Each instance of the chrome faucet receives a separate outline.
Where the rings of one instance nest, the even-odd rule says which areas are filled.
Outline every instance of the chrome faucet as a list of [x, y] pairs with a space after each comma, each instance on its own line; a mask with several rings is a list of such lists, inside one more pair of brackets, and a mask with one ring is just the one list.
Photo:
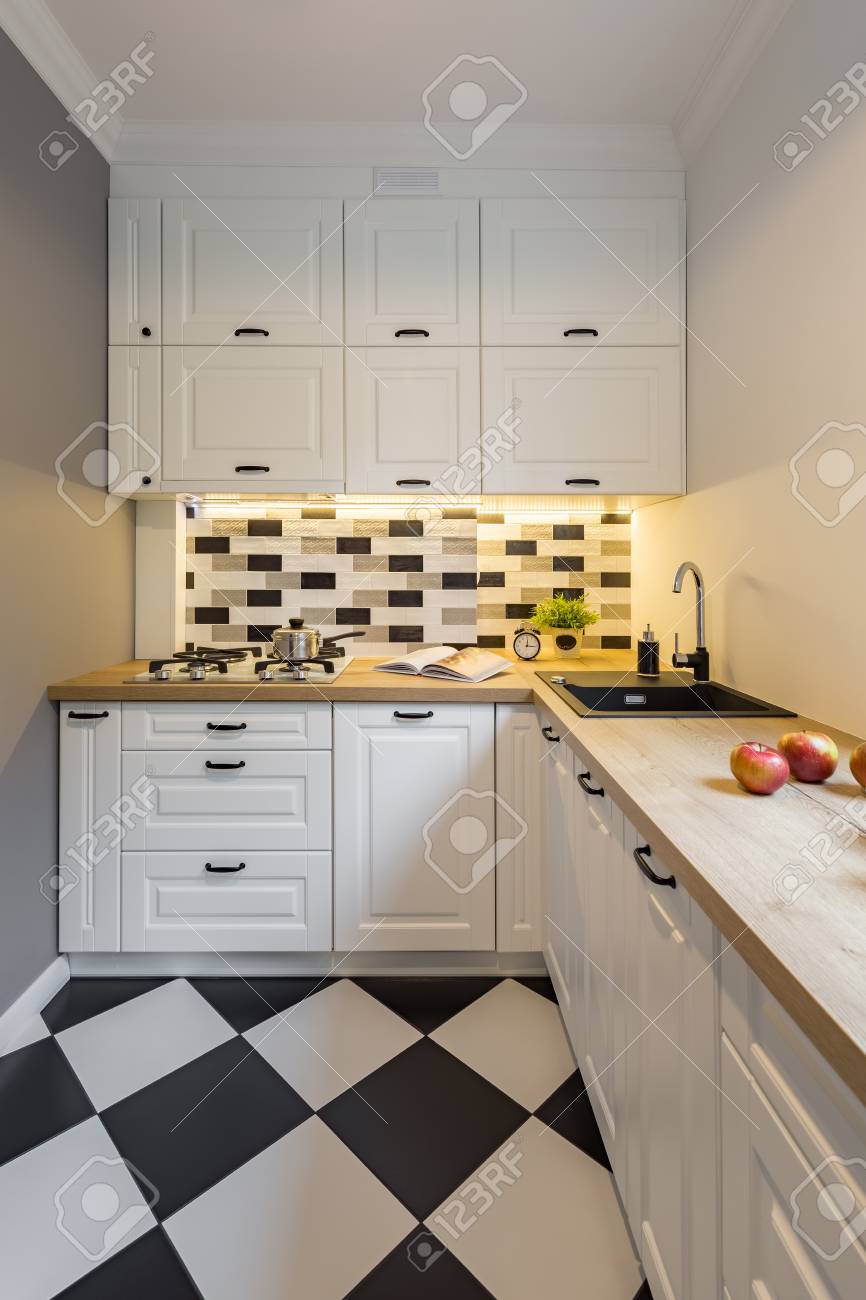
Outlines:
[[679, 633], [675, 633], [675, 647], [672, 659], [672, 663], [675, 668], [692, 668], [696, 681], [709, 681], [709, 655], [705, 645], [704, 582], [700, 569], [694, 562], [684, 561], [677, 570], [673, 582], [673, 592], [679, 594], [682, 590], [682, 583], [686, 573], [691, 572], [695, 580], [696, 594], [696, 646], [694, 652], [688, 653], [679, 651]]

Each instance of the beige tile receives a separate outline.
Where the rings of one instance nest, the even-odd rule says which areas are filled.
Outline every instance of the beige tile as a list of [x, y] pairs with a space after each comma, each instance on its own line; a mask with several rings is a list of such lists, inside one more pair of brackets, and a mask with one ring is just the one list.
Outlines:
[[442, 553], [447, 554], [475, 555], [476, 545], [475, 539], [465, 538], [446, 538], [442, 538]]
[[528, 588], [522, 588], [516, 598], [519, 603], [530, 603], [535, 604], [550, 598], [553, 590], [552, 586], [545, 588], [534, 587]]
[[247, 519], [214, 519], [212, 522], [212, 535], [223, 537], [238, 537], [247, 535]]
[[241, 590], [227, 591], [215, 589], [211, 591], [211, 597], [210, 604], [214, 607], [246, 607], [248, 599], [247, 590]]
[[477, 617], [479, 620], [500, 619], [505, 619], [505, 603], [499, 604], [489, 604], [479, 603], [477, 606]]
[[406, 585], [408, 590], [432, 590], [441, 589], [441, 582], [440, 575], [435, 573], [409, 573], [406, 575], [407, 581]]
[[306, 537], [301, 538], [301, 554], [334, 554], [336, 549], [336, 538]]
[[352, 523], [352, 535], [358, 537], [388, 537], [388, 519], [354, 519]]
[[300, 588], [300, 572], [267, 572], [265, 575], [266, 581], [265, 585], [267, 589], [296, 589]]
[[476, 542], [477, 552], [479, 556], [502, 556], [505, 552], [505, 544], [504, 540], [492, 540], [479, 537]]
[[466, 626], [474, 626], [476, 622], [476, 612], [474, 608], [465, 608], [443, 607], [441, 611], [442, 619], [443, 624]]
[[553, 533], [553, 529], [552, 524], [546, 523], [524, 523], [519, 526], [519, 530], [515, 534], [515, 538], [526, 540], [539, 539], [552, 539]]
[[213, 570], [222, 572], [229, 571], [246, 571], [246, 556], [241, 554], [216, 554], [211, 557]]
[[629, 540], [622, 541], [616, 540], [607, 540], [601, 538], [601, 555], [614, 556], [612, 555], [623, 556], [631, 554], [631, 544]]
[[356, 573], [382, 571], [387, 571], [387, 557], [368, 555], [355, 555], [353, 558], [353, 569]]
[[356, 607], [364, 607], [375, 608], [387, 606], [387, 591], [378, 589], [377, 590], [357, 589], [354, 595], [353, 605]]
[[629, 620], [631, 615], [631, 608], [630, 604], [615, 604], [611, 605], [602, 603], [599, 610], [603, 618], [615, 618]]
[[524, 572], [550, 572], [552, 569], [552, 556], [536, 555], [534, 556], [523, 556], [515, 557], [520, 561], [519, 568]]

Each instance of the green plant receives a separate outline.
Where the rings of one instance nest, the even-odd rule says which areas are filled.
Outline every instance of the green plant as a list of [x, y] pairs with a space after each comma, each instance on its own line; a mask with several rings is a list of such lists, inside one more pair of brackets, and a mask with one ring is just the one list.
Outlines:
[[538, 626], [563, 629], [582, 629], [597, 622], [600, 614], [588, 608], [583, 597], [571, 598], [560, 596], [554, 596], [535, 605], [531, 615], [531, 621]]

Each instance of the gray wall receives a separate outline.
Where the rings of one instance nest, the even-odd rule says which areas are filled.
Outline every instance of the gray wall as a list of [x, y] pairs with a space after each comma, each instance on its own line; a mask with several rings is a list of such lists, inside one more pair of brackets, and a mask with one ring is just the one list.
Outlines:
[[[81, 147], [55, 172], [40, 163], [37, 146], [52, 130], [64, 128], [64, 109], [8, 39], [0, 31], [0, 282], [4, 307], [0, 316], [0, 539], [0, 852], [0, 1013], [57, 956], [57, 909], [39, 893], [39, 877], [57, 861], [57, 713], [44, 696], [49, 682], [129, 657], [132, 645], [133, 507], [127, 503], [100, 527], [88, 526], [58, 494], [54, 460], [90, 423], [106, 419], [106, 203], [109, 169], [97, 150], [69, 127]], [[80, 483], [72, 487], [83, 509], [98, 517], [104, 494]]]

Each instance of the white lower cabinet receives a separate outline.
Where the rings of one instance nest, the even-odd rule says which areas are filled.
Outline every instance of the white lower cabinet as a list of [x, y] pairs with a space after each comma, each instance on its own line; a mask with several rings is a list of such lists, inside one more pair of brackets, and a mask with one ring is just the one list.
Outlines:
[[498, 951], [541, 951], [543, 914], [540, 867], [544, 852], [543, 785], [542, 761], [547, 744], [541, 734], [537, 711], [534, 705], [496, 705], [495, 787], [496, 791], [496, 946]]
[[334, 706], [335, 854], [335, 948], [348, 951], [362, 944], [365, 950], [492, 950], [495, 946], [495, 884], [496, 838], [494, 778], [494, 705], [426, 704], [413, 701], [402, 706], [375, 702]]
[[571, 749], [561, 741], [560, 732], [553, 718], [541, 712], [540, 718], [543, 749], [542, 767], [544, 782], [542, 806], [544, 831], [542, 842], [543, 955], [567, 1027], [572, 1032], [575, 1003], [572, 973], [579, 955], [575, 948], [572, 935], [572, 904], [569, 867], [574, 850], [574, 820], [573, 755]]

